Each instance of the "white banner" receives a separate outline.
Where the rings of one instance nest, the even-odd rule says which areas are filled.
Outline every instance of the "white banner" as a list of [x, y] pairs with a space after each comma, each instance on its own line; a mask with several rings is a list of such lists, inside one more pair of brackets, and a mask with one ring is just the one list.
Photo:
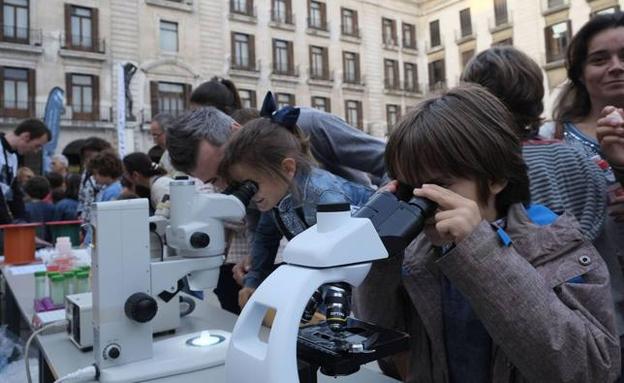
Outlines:
[[126, 103], [125, 90], [125, 82], [124, 65], [120, 63], [117, 67], [118, 68], [117, 101], [117, 130], [118, 150], [121, 159], [125, 156], [126, 147], [125, 149], [126, 139], [125, 134], [126, 116], [126, 112], [125, 107]]

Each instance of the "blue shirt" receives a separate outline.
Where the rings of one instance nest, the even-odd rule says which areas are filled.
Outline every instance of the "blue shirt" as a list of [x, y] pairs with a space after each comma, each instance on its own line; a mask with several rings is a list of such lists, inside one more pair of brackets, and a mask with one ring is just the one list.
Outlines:
[[122, 192], [122, 186], [119, 180], [105, 187], [98, 193], [96, 198], [96, 202], [102, 202], [116, 200]]
[[57, 202], [54, 207], [54, 220], [58, 221], [77, 220], [77, 215], [78, 201], [70, 198], [64, 198]]

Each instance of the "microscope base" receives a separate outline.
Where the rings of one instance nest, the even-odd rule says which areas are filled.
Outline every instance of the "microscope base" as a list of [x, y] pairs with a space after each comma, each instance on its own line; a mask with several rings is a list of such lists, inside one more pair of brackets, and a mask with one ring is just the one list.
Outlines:
[[185, 381], [213, 381], [204, 379], [214, 377], [213, 367], [224, 365], [226, 352], [230, 341], [230, 333], [217, 330], [211, 330], [210, 335], [218, 338], [219, 343], [202, 347], [189, 344], [189, 340], [197, 338], [205, 333], [192, 333], [153, 342], [153, 357], [148, 359], [124, 365], [107, 368], [100, 371], [99, 383], [124, 383], [154, 381], [160, 382], [179, 381], [183, 377]]

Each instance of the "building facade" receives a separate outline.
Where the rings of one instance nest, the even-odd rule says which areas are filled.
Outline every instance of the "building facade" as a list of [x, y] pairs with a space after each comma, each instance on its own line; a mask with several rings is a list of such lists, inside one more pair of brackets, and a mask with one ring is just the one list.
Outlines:
[[382, 138], [406, 110], [433, 91], [457, 84], [464, 64], [478, 52], [496, 44], [512, 44], [534, 58], [545, 71], [546, 117], [565, 77], [563, 55], [572, 35], [594, 14], [622, 9], [624, 0], [338, 0], [0, 0], [0, 93], [0, 129], [9, 129], [28, 116], [43, 117], [47, 95], [54, 86], [65, 90], [66, 108], [62, 119], [59, 151], [70, 141], [94, 134], [116, 142], [116, 114], [119, 66], [129, 64], [126, 69], [130, 75], [126, 138], [127, 151], [146, 150], [153, 144], [146, 130], [151, 117], [159, 112], [179, 113], [188, 107], [192, 87], [214, 76], [231, 78], [239, 88], [245, 106], [258, 108], [266, 91], [272, 90], [280, 103], [312, 106], [339, 115], [352, 125]]

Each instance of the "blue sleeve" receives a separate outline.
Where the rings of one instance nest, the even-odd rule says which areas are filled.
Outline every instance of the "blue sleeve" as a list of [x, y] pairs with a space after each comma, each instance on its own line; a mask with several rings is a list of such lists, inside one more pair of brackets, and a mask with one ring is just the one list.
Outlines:
[[311, 149], [315, 157], [324, 167], [331, 169], [337, 166], [344, 166], [383, 178], [385, 174], [384, 156], [385, 150], [385, 145], [384, 141], [369, 135], [360, 130], [350, 126], [344, 120], [334, 115], [309, 108], [301, 108], [301, 113], [298, 125], [310, 139]]
[[244, 284], [245, 287], [257, 288], [260, 284], [272, 271], [282, 235], [271, 214], [266, 212], [261, 214], [260, 218], [256, 227], [254, 237], [251, 248], [251, 270], [245, 275]]
[[116, 183], [111, 185], [103, 190], [102, 191], [101, 198], [100, 202], [116, 200], [119, 195], [120, 195], [122, 190], [121, 186], [118, 182]]

